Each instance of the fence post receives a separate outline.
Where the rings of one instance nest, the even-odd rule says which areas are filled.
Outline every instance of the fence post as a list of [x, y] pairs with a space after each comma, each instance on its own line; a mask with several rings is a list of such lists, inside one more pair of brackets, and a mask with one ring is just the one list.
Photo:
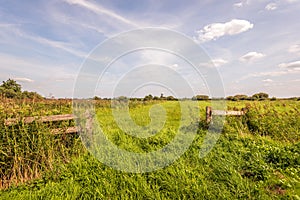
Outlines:
[[210, 106], [206, 106], [206, 122], [209, 123], [211, 122], [212, 118], [212, 111]]

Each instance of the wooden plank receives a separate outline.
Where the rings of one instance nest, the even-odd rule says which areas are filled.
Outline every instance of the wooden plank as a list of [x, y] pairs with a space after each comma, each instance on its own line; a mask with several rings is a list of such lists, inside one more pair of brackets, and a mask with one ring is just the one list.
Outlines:
[[212, 115], [218, 115], [233, 116], [240, 116], [245, 114], [244, 111], [232, 111], [216, 110], [212, 110]]
[[244, 108], [240, 111], [233, 111], [217, 110], [211, 110], [213, 109], [209, 106], [207, 106], [206, 109], [206, 122], [209, 123], [212, 121], [212, 117], [213, 115], [218, 116], [216, 115], [223, 116], [240, 116], [244, 115], [247, 110]]
[[52, 115], [50, 116], [34, 117], [16, 118], [6, 119], [4, 122], [5, 125], [9, 126], [14, 125], [21, 121], [26, 124], [31, 123], [35, 121], [40, 122], [52, 122], [57, 121], [72, 120], [76, 118], [73, 114], [66, 114], [62, 115]]
[[64, 134], [62, 133], [68, 134], [75, 133], [79, 132], [79, 129], [76, 127], [69, 127], [65, 128], [61, 128], [53, 129], [51, 131], [52, 134]]

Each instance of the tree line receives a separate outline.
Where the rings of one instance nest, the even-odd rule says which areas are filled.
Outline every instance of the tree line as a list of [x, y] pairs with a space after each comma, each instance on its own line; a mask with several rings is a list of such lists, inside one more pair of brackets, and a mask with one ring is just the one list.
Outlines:
[[[12, 79], [8, 79], [7, 81], [3, 81], [1, 85], [0, 86], [0, 97], [10, 98], [25, 99], [25, 98], [30, 99], [43, 99], [43, 97], [39, 94], [37, 92], [23, 91], [21, 85], [16, 82], [16, 81]], [[225, 98], [227, 100], [231, 101], [250, 100], [276, 100], [276, 97], [269, 98], [268, 94], [263, 92], [259, 92], [252, 95], [253, 96], [248, 96], [244, 94], [238, 94], [233, 96], [229, 96]], [[178, 101], [178, 98], [171, 96], [166, 96], [166, 97], [162, 94], [159, 96], [153, 96], [152, 94], [148, 94], [143, 98], [130, 98], [123, 96], [115, 98], [113, 99], [124, 100], [131, 100], [146, 101], [161, 100], [174, 101]], [[210, 97], [207, 95], [203, 95], [199, 94], [192, 97], [191, 99], [196, 101], [206, 100], [210, 100]], [[100, 100], [101, 98], [97, 96], [96, 96], [92, 99], [96, 100]], [[296, 97], [292, 99], [300, 100], [300, 97]], [[107, 100], [111, 98], [103, 98]], [[189, 99], [191, 98], [182, 98], [185, 99]], [[218, 98], [220, 99], [224, 99], [224, 98]]]
[[21, 85], [16, 82], [15, 80], [9, 79], [7, 81], [3, 81], [1, 85], [0, 86], [0, 95], [1, 97], [19, 99], [43, 99], [43, 97], [39, 94], [37, 92], [23, 91]]

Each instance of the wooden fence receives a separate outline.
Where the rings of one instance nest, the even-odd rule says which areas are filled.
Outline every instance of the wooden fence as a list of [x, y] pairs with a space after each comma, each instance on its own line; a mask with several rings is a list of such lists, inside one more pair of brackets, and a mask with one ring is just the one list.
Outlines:
[[245, 114], [246, 113], [246, 109], [244, 108], [240, 111], [231, 110], [227, 111], [223, 110], [211, 110], [213, 109], [209, 106], [207, 106], [206, 109], [206, 121], [207, 123], [211, 122], [213, 115], [226, 116], [241, 116]]
[[[53, 115], [49, 116], [33, 117], [15, 118], [6, 119], [4, 122], [4, 125], [7, 126], [12, 126], [17, 124], [22, 121], [25, 124], [27, 124], [35, 122], [41, 122], [43, 123], [61, 121], [68, 121], [76, 119], [76, 117], [72, 114], [66, 114], [62, 115]], [[78, 131], [78, 129], [75, 125], [74, 127], [60, 128], [56, 128], [51, 130], [51, 133], [55, 134], [66, 133], [77, 133]]]
[[[19, 123], [21, 121], [26, 124], [32, 123], [36, 121], [37, 122], [41, 122], [43, 123], [61, 121], [68, 121], [76, 119], [76, 117], [72, 114], [65, 114], [63, 115], [54, 115], [48, 116], [34, 117], [14, 118], [7, 119], [4, 121], [4, 125], [9, 126], [15, 125]], [[207, 123], [211, 122], [212, 118], [215, 115], [230, 116], [240, 116], [245, 114], [246, 113], [246, 109], [242, 109], [241, 111], [235, 111], [213, 110], [210, 106], [206, 106], [206, 121]], [[75, 133], [79, 132], [78, 127], [74, 126], [72, 127], [60, 128], [56, 128], [51, 130], [51, 133], [55, 134], [66, 133]]]

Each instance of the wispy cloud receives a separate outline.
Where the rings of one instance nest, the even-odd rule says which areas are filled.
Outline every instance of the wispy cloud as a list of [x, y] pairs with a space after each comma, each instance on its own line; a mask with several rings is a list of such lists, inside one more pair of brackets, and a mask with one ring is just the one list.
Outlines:
[[214, 23], [207, 25], [202, 29], [198, 31], [197, 30], [198, 37], [196, 38], [199, 42], [203, 42], [213, 40], [215, 40], [223, 36], [228, 35], [236, 35], [249, 30], [253, 28], [253, 24], [246, 20], [235, 19], [231, 20], [231, 21], [223, 23]]
[[243, 2], [239, 2], [232, 5], [236, 8], [240, 8], [243, 7]]
[[271, 79], [266, 79], [262, 80], [262, 82], [266, 82], [269, 83], [274, 81]]
[[219, 67], [228, 63], [228, 61], [224, 59], [220, 58], [216, 59], [212, 59], [212, 61], [216, 67]]
[[299, 2], [299, 0], [285, 0], [289, 3], [292, 3]]
[[[81, 58], [85, 58], [87, 54], [87, 53], [78, 50], [73, 47], [75, 43], [70, 43], [61, 41], [57, 41], [43, 37], [42, 37], [38, 35], [32, 34], [26, 31], [21, 29], [19, 25], [14, 24], [10, 24], [5, 26], [5, 30], [2, 30], [2, 34], [6, 39], [10, 38], [10, 43], [15, 43], [14, 38], [14, 37], [18, 37], [18, 39], [23, 38], [27, 40], [31, 40], [32, 41], [43, 45], [49, 47], [56, 49], [59, 49]], [[7, 41], [3, 40], [5, 41], [1, 41], [2, 43], [6, 43]], [[0, 34], [1, 36], [1, 32], [0, 30]]]
[[68, 3], [71, 5], [77, 5], [89, 10], [97, 14], [103, 15], [103, 14], [107, 16], [115, 19], [126, 24], [130, 25], [134, 27], [138, 27], [138, 24], [137, 24], [131, 20], [128, 19], [108, 9], [103, 7], [98, 4], [93, 3], [85, 0], [66, 0], [64, 1]]
[[87, 55], [87, 53], [83, 52], [80, 51], [70, 47], [70, 46], [74, 45], [69, 43], [58, 41], [56, 41], [45, 38], [39, 36], [25, 35], [25, 37], [30, 39], [41, 44], [58, 49], [60, 49], [64, 51], [74, 55], [78, 57], [85, 58]]
[[248, 52], [248, 53], [242, 56], [241, 56], [239, 60], [243, 62], [251, 62], [259, 59], [265, 57], [265, 54], [260, 53], [256, 52]]
[[270, 3], [266, 5], [265, 9], [269, 11], [276, 10], [277, 8], [277, 4], [275, 3]]
[[300, 55], [300, 44], [296, 44], [291, 46], [290, 46], [288, 50], [288, 52], [293, 53]]
[[250, 4], [250, 0], [244, 0], [233, 4], [233, 7], [236, 8], [241, 8], [245, 6]]
[[16, 80], [15, 81], [23, 83], [31, 83], [35, 81], [29, 78], [21, 77], [16, 77], [12, 79]]
[[283, 63], [279, 64], [279, 67], [282, 68], [286, 68], [296, 70], [300, 70], [300, 61], [294, 61], [296, 62]]
[[[294, 68], [290, 69], [286, 69], [274, 71], [261, 72], [253, 73], [243, 76], [239, 79], [238, 78], [237, 82], [248, 79], [254, 77], [278, 77], [287, 75], [291, 75], [300, 74], [300, 68]], [[264, 79], [268, 81], [264, 81], [266, 82], [272, 82], [268, 79]]]
[[224, 65], [228, 63], [228, 60], [226, 60], [222, 58], [215, 58], [208, 62], [204, 62], [199, 64], [199, 67], [210, 67], [210, 68], [223, 66]]

